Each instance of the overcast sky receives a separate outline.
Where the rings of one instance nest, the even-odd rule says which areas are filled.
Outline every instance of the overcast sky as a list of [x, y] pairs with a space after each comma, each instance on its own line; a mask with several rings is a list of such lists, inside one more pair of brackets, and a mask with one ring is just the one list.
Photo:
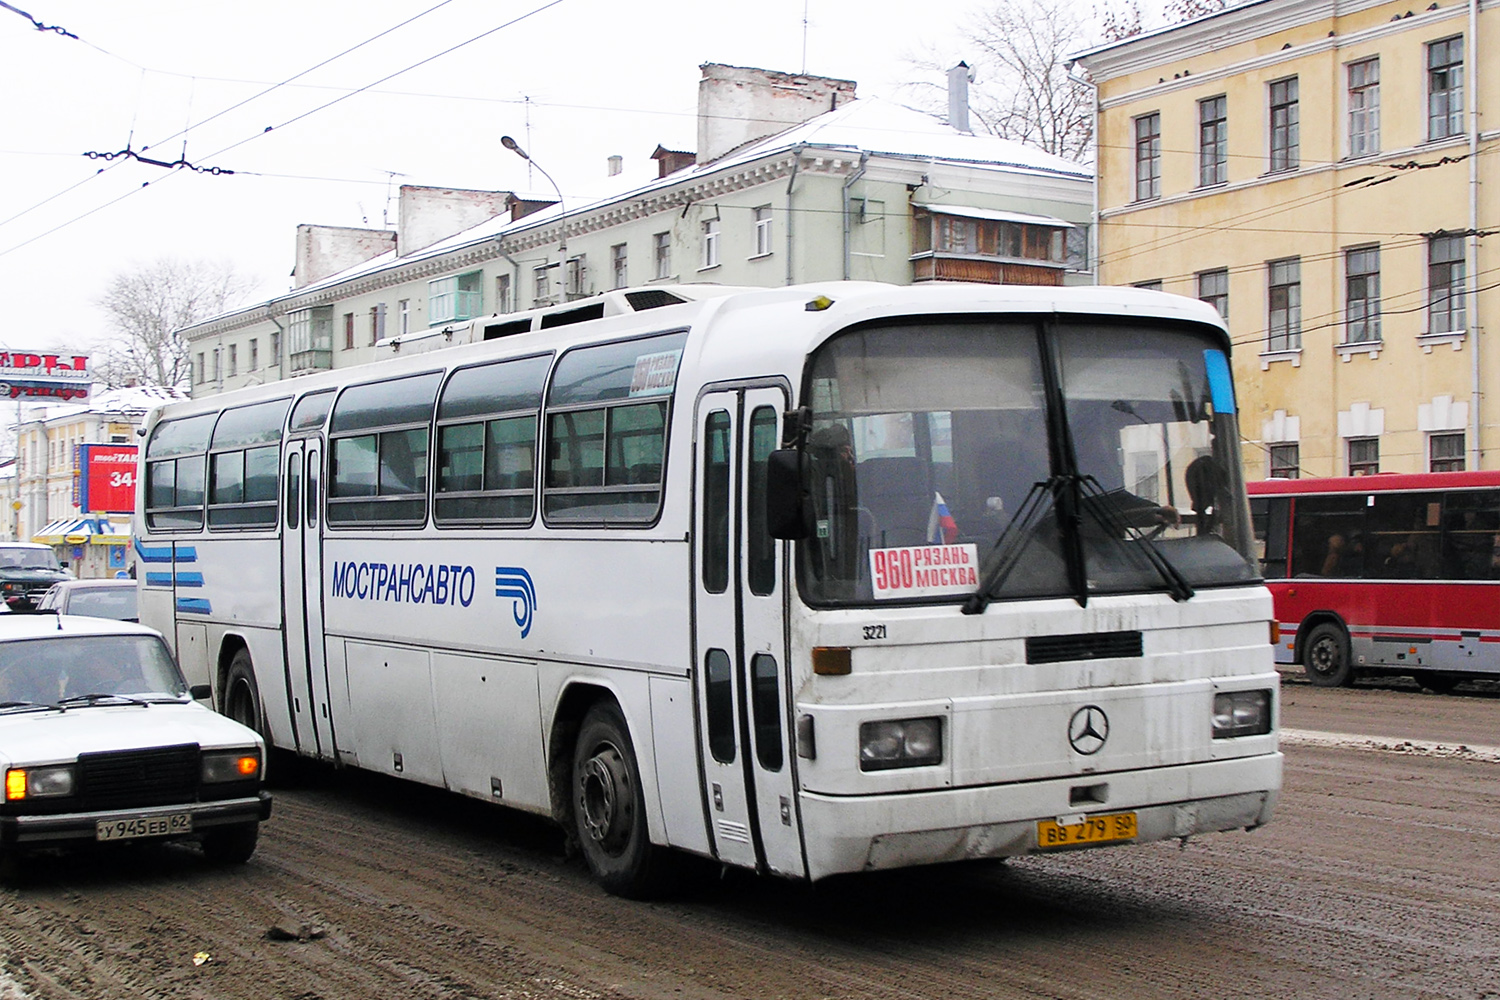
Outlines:
[[[6, 0], [38, 20], [79, 36], [40, 31], [24, 18], [0, 6], [0, 75], [4, 96], [0, 148], [0, 294], [7, 320], [0, 348], [96, 350], [108, 328], [93, 304], [115, 272], [165, 255], [223, 260], [260, 280], [260, 299], [288, 289], [297, 223], [381, 227], [394, 220], [396, 187], [402, 183], [487, 189], [551, 191], [499, 142], [512, 134], [570, 195], [586, 195], [605, 174], [607, 156], [620, 153], [632, 171], [654, 177], [654, 146], [694, 149], [698, 65], [713, 62], [855, 79], [859, 95], [912, 99], [900, 86], [922, 76], [908, 60], [927, 51], [949, 64], [966, 55], [956, 26], [979, 0], [766, 0], [751, 6], [683, 0], [369, 0], [357, 4], [312, 0], [228, 4], [217, 0]], [[128, 149], [148, 158], [235, 171], [218, 175], [83, 155]]]

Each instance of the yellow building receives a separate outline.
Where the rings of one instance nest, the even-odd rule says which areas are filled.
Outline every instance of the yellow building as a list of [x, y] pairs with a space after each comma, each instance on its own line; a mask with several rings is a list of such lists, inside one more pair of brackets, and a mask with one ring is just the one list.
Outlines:
[[1367, 0], [1250, 0], [1222, 12], [1082, 53], [1075, 60], [1098, 89], [1098, 267], [1104, 283], [1150, 285], [1217, 303], [1233, 337], [1247, 478], [1500, 468], [1500, 347], [1483, 336], [1500, 305], [1500, 119], [1485, 120], [1483, 110], [1500, 107], [1499, 57], [1500, 1], [1442, 0], [1429, 6]]

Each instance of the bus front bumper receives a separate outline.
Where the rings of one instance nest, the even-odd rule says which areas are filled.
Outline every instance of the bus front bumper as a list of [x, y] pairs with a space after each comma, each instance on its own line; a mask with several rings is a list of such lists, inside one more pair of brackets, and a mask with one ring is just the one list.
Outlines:
[[1245, 758], [995, 786], [864, 797], [837, 797], [805, 792], [801, 797], [802, 821], [807, 831], [825, 831], [807, 836], [809, 878], [815, 880], [835, 874], [1053, 851], [1039, 847], [1039, 822], [1074, 823], [1082, 817], [1134, 813], [1138, 833], [1125, 843], [1139, 844], [1212, 832], [1259, 827], [1270, 820], [1281, 785], [1282, 756], [1279, 752]]

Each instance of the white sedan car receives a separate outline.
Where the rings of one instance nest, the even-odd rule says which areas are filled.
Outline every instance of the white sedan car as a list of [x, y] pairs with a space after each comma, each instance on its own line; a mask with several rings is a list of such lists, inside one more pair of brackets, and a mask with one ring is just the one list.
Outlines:
[[0, 805], [0, 875], [14, 875], [21, 857], [36, 850], [140, 840], [196, 839], [210, 861], [241, 864], [254, 853], [260, 822], [270, 817], [272, 799], [264, 787], [265, 747], [256, 732], [208, 709], [193, 699], [209, 695], [206, 687], [189, 689], [159, 632], [139, 625], [92, 617], [11, 615], [0, 620], [0, 763], [5, 775], [4, 798]]

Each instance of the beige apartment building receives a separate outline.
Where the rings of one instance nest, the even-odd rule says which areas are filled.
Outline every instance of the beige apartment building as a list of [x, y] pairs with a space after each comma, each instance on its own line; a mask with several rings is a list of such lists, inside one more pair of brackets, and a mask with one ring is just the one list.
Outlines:
[[1500, 1], [1442, 0], [1425, 5], [1381, 0], [1250, 0], [1221, 12], [1099, 48], [1074, 57], [1097, 89], [1099, 160], [1097, 255], [1101, 282], [1150, 286], [1210, 301], [1225, 316], [1232, 335], [1247, 478], [1500, 468], [1500, 346], [1485, 337], [1500, 309], [1500, 119], [1486, 120], [1485, 110], [1500, 108]]

